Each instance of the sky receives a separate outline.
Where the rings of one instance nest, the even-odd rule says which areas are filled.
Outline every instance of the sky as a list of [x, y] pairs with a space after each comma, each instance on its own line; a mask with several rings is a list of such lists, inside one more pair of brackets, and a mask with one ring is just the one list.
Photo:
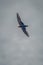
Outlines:
[[[0, 65], [43, 65], [43, 0], [0, 0]], [[18, 28], [18, 24], [19, 25], [17, 21], [16, 14], [18, 12], [21, 18], [21, 20], [25, 23], [23, 24], [27, 24], [29, 26], [26, 28], [30, 36], [31, 37], [28, 37], [24, 34], [20, 28]]]

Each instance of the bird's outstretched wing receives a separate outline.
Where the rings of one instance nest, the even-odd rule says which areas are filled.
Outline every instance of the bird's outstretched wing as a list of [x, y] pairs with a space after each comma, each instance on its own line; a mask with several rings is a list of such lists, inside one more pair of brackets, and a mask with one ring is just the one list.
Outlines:
[[17, 14], [17, 20], [20, 26], [24, 26], [24, 23], [22, 22], [20, 17], [18, 13]]
[[28, 32], [27, 32], [25, 27], [22, 27], [22, 31], [26, 34], [26, 36], [30, 37], [29, 36]]

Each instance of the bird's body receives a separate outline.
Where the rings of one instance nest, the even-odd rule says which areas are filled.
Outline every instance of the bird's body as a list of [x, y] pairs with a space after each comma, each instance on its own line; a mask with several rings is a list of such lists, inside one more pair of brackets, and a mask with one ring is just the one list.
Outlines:
[[24, 23], [22, 22], [20, 17], [18, 13], [17, 14], [17, 20], [19, 24], [18, 28], [19, 26], [25, 34], [29, 37], [27, 30], [26, 32], [26, 27], [28, 27], [28, 25], [24, 25]]

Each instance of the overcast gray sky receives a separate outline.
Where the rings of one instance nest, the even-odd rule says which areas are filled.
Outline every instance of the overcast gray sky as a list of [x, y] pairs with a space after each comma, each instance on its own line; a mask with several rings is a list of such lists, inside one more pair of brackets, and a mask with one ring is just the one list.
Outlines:
[[[43, 0], [0, 0], [0, 65], [43, 65]], [[29, 38], [23, 33], [21, 29], [18, 28], [18, 23], [16, 17], [16, 13], [18, 12], [21, 18], [24, 23], [24, 24], [28, 24], [29, 27], [27, 27], [27, 30], [30, 36]]]

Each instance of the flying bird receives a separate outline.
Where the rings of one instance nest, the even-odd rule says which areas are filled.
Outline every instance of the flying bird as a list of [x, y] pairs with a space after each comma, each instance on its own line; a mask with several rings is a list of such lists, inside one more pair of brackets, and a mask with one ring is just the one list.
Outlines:
[[20, 17], [18, 13], [17, 14], [17, 20], [19, 24], [19, 26], [18, 27], [22, 29], [22, 30], [26, 35], [27, 36], [29, 37], [29, 35], [27, 31], [26, 32], [26, 27], [28, 27], [28, 25], [24, 25], [24, 23], [22, 22]]

